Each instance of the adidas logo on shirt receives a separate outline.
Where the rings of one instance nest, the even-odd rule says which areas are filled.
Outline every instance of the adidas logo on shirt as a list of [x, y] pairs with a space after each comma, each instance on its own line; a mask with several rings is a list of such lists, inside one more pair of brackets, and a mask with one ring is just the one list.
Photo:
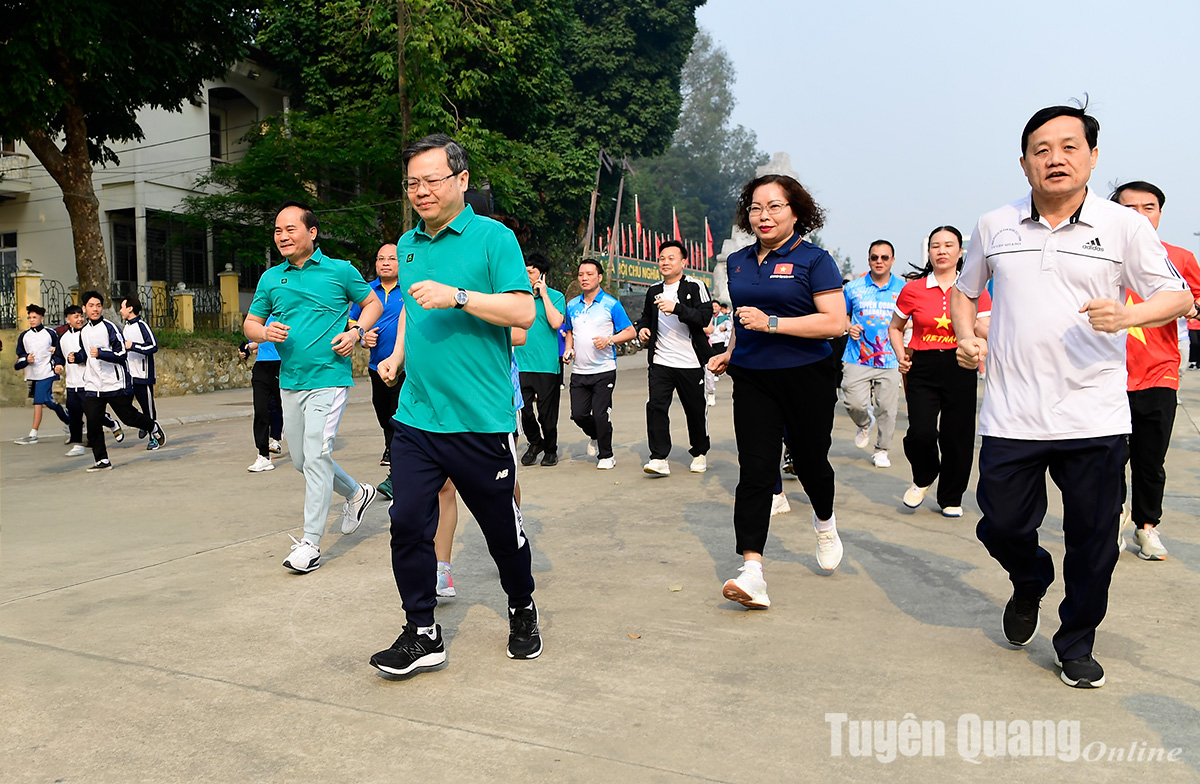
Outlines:
[[1082, 247], [1085, 250], [1097, 252], [1104, 252], [1104, 248], [1101, 244], [1100, 239], [1097, 237], [1084, 244]]

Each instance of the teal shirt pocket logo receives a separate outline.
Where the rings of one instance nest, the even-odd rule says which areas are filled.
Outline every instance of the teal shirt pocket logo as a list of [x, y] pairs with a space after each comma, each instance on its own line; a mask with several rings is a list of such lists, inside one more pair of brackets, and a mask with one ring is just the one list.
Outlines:
[[410, 263], [414, 260], [415, 254], [413, 253], [409, 253], [406, 258], [406, 263]]

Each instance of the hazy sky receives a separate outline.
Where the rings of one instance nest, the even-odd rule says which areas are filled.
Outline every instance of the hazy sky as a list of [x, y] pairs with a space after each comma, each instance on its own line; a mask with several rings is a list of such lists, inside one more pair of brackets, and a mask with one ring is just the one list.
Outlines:
[[868, 242], [881, 236], [897, 245], [897, 272], [909, 261], [918, 263], [923, 236], [936, 225], [950, 223], [969, 236], [979, 215], [1029, 192], [1019, 165], [1021, 129], [1036, 109], [1090, 95], [1089, 112], [1100, 120], [1099, 159], [1090, 186], [1107, 198], [1111, 183], [1137, 179], [1156, 183], [1167, 195], [1160, 235], [1164, 241], [1198, 251], [1200, 212], [1200, 0], [1061, 2], [1003, 4], [914, 0], [904, 3], [867, 2], [805, 3], [783, 0], [711, 0], [697, 11], [697, 20], [730, 55], [738, 75], [733, 122], [756, 131], [761, 150], [789, 152], [802, 182], [829, 213], [822, 235], [828, 246], [850, 254], [857, 270], [864, 271]]

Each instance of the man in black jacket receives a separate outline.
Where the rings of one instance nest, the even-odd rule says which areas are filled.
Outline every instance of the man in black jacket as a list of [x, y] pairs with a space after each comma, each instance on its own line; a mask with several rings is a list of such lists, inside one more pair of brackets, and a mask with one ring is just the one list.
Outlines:
[[643, 313], [637, 324], [639, 339], [649, 349], [647, 423], [650, 459], [644, 466], [645, 473], [662, 476], [670, 475], [667, 459], [671, 448], [669, 410], [673, 393], [677, 392], [686, 416], [692, 457], [690, 470], [698, 474], [707, 470], [706, 454], [710, 447], [704, 389], [704, 368], [711, 352], [704, 329], [712, 319], [712, 306], [706, 286], [700, 280], [683, 274], [687, 253], [682, 243], [672, 240], [661, 243], [657, 260], [663, 280], [651, 286], [647, 292]]

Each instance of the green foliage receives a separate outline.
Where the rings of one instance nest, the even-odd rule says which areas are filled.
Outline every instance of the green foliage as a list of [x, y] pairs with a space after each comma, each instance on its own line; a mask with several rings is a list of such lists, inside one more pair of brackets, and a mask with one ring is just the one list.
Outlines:
[[[758, 149], [755, 133], [739, 125], [731, 127], [729, 117], [736, 102], [733, 92], [735, 73], [726, 53], [704, 30], [696, 34], [691, 53], [682, 72], [682, 107], [672, 145], [664, 155], [636, 161], [634, 166], [638, 174], [627, 186], [639, 196], [644, 227], [662, 232], [671, 230], [671, 210], [675, 206], [683, 235], [692, 240], [704, 240], [703, 222], [706, 215], [714, 236], [715, 251], [733, 223], [735, 200], [743, 185], [753, 177], [755, 168], [768, 160], [768, 156]], [[632, 220], [632, 202], [630, 210], [622, 220]]]

